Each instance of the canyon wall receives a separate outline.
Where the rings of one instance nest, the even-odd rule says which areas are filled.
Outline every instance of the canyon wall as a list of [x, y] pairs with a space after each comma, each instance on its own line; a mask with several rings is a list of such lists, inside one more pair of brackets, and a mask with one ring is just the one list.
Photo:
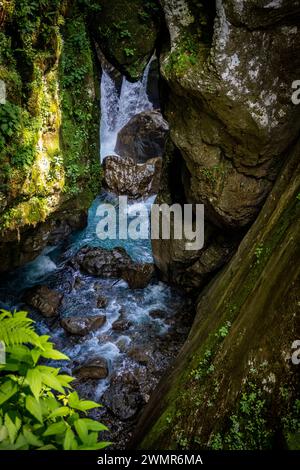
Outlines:
[[91, 41], [87, 29], [86, 12], [66, 1], [40, 2], [21, 1], [23, 2], [1, 2], [0, 40], [0, 79], [6, 84], [6, 103], [0, 105], [1, 120], [0, 139], [0, 159], [1, 163], [0, 186], [0, 271], [11, 269], [36, 257], [47, 244], [55, 244], [75, 229], [85, 225], [87, 210], [100, 187], [101, 175], [99, 160], [99, 83]]

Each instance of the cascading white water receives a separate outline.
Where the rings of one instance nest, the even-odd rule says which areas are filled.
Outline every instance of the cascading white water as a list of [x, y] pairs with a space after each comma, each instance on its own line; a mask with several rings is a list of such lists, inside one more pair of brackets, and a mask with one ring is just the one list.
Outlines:
[[123, 79], [120, 93], [119, 95], [114, 81], [106, 70], [103, 70], [101, 82], [101, 130], [100, 134], [101, 138], [101, 161], [108, 155], [115, 155], [115, 147], [118, 133], [128, 122], [132, 117], [144, 111], [153, 109], [153, 105], [149, 99], [147, 93], [147, 89], [149, 74], [152, 58], [149, 62], [140, 81], [133, 83], [129, 82], [124, 76]]

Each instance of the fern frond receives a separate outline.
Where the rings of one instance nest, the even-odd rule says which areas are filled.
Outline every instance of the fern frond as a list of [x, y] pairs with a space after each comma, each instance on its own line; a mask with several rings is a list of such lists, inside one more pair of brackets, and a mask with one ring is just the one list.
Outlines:
[[39, 336], [35, 332], [33, 328], [33, 320], [27, 317], [27, 312], [14, 312], [12, 313], [5, 310], [0, 310], [0, 339], [5, 343], [6, 347], [10, 347], [16, 345], [20, 345], [28, 343], [39, 347], [40, 343]]

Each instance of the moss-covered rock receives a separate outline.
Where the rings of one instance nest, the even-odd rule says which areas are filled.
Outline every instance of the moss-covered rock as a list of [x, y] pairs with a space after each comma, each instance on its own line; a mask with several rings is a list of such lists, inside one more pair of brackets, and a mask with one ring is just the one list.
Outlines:
[[[299, 134], [299, 108], [291, 103], [292, 83], [300, 73], [299, 34], [297, 27], [297, 7], [286, 2], [273, 6], [267, 1], [242, 2], [225, 0], [217, 2], [216, 18], [213, 18], [212, 2], [187, 0], [163, 0], [164, 7], [171, 38], [171, 48], [162, 55], [161, 69], [170, 89], [170, 96], [166, 108], [166, 116], [170, 123], [172, 141], [181, 152], [190, 174], [185, 184], [187, 200], [206, 203], [208, 219], [224, 227], [239, 229], [254, 220], [269, 190], [289, 147]], [[251, 29], [251, 18], [259, 18], [265, 11], [275, 12], [267, 29], [259, 23]]]
[[[140, 78], [146, 65], [154, 51], [160, 27], [161, 19], [161, 10], [158, 0], [115, 0], [112, 2], [108, 0], [94, 0], [89, 7], [90, 21], [90, 27], [94, 38], [111, 63], [131, 79], [136, 80]], [[99, 11], [96, 10], [98, 5]]]
[[[7, 261], [13, 259], [12, 265], [3, 262], [1, 270], [16, 266], [24, 257], [27, 261], [31, 258], [28, 249], [26, 256], [22, 255], [23, 233], [26, 238], [29, 231], [31, 239], [35, 237], [32, 228], [52, 217], [58, 222], [66, 216], [65, 208], [74, 209], [79, 221], [99, 189], [101, 181], [101, 172], [99, 162], [99, 91], [98, 74], [95, 67], [94, 56], [86, 24], [85, 14], [75, 3], [70, 9], [70, 2], [59, 0], [48, 2], [21, 0], [20, 2], [3, 2], [0, 30], [0, 79], [6, 84], [6, 103], [0, 105], [0, 189], [1, 193], [0, 216], [0, 243]], [[35, 244], [43, 248], [48, 238], [43, 234], [43, 244], [40, 240]], [[39, 253], [33, 247], [32, 258]], [[8, 241], [7, 249], [13, 252], [4, 252]]]
[[299, 309], [300, 269], [298, 264], [300, 243], [299, 214], [300, 169], [299, 165], [300, 141], [293, 149], [286, 165], [280, 175], [259, 216], [243, 240], [237, 252], [229, 264], [199, 297], [195, 321], [188, 339], [173, 367], [162, 381], [148, 405], [136, 432], [134, 444], [144, 449], [266, 449], [276, 447], [298, 448], [300, 426], [299, 366], [291, 361], [293, 342], [300, 336]]
[[293, 342], [299, 337], [299, 265], [294, 261], [299, 258], [300, 234], [298, 221], [300, 208], [299, 197], [300, 176], [299, 159], [300, 141], [292, 152], [285, 168], [278, 179], [258, 218], [245, 237], [231, 262], [201, 295], [198, 301], [196, 318], [189, 337], [175, 364], [159, 386], [142, 419], [136, 434], [135, 444], [148, 449], [212, 448], [243, 449], [265, 449], [279, 445], [286, 447], [288, 435], [290, 444], [300, 431], [299, 398], [299, 366], [293, 364], [291, 360]]

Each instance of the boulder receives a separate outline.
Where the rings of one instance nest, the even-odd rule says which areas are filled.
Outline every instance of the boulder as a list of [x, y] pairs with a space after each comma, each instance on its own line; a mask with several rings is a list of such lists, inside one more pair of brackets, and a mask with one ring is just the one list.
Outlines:
[[99, 298], [98, 296], [97, 303], [97, 308], [102, 309], [106, 308], [108, 304], [108, 299], [106, 297], [102, 296], [100, 296]]
[[100, 357], [98, 358], [94, 358], [74, 369], [73, 373], [77, 378], [82, 380], [95, 379], [105, 379], [109, 374], [107, 359]]
[[133, 360], [137, 362], [142, 365], [146, 365], [149, 363], [150, 359], [149, 355], [142, 349], [138, 347], [134, 347], [128, 351], [128, 356]]
[[79, 317], [66, 317], [61, 320], [61, 325], [70, 335], [84, 336], [93, 331], [98, 329], [102, 327], [106, 320], [105, 315], [97, 315], [99, 316]]
[[73, 261], [84, 271], [91, 275], [109, 278], [122, 278], [127, 282], [130, 288], [143, 288], [151, 281], [155, 271], [152, 263], [140, 263], [134, 262], [124, 249], [119, 247], [112, 250], [108, 250], [100, 248], [96, 248], [85, 246], [76, 255]]
[[160, 183], [162, 160], [161, 158], [153, 158], [142, 164], [137, 163], [130, 157], [108, 156], [103, 160], [104, 178], [104, 183], [109, 190], [120, 195], [124, 194], [132, 198], [136, 198], [145, 197], [158, 192]]
[[167, 312], [164, 311], [159, 309], [154, 309], [149, 312], [149, 316], [152, 318], [157, 319], [165, 319], [168, 315], [167, 316]]
[[138, 382], [134, 375], [130, 371], [120, 376], [113, 377], [110, 386], [104, 394], [102, 398], [103, 405], [106, 405], [117, 418], [123, 421], [134, 418], [144, 403]]
[[166, 138], [169, 130], [169, 126], [162, 116], [160, 112], [156, 111], [145, 111], [133, 117], [118, 133], [115, 151], [123, 157], [128, 157], [133, 159], [137, 162], [143, 163], [150, 159], [163, 156], [165, 148]]
[[61, 303], [63, 296], [63, 294], [49, 288], [48, 286], [43, 285], [41, 286], [37, 286], [31, 289], [25, 294], [24, 299], [28, 305], [38, 310], [44, 317], [48, 318], [55, 317], [58, 313], [58, 309]]
[[155, 273], [155, 269], [153, 264], [149, 263], [133, 263], [128, 270], [125, 270], [122, 275], [122, 277], [128, 284], [130, 288], [135, 289], [141, 289], [146, 287], [151, 281]]
[[132, 323], [123, 318], [122, 318], [117, 320], [112, 324], [112, 328], [114, 331], [118, 331], [120, 332], [125, 331], [129, 329]]

